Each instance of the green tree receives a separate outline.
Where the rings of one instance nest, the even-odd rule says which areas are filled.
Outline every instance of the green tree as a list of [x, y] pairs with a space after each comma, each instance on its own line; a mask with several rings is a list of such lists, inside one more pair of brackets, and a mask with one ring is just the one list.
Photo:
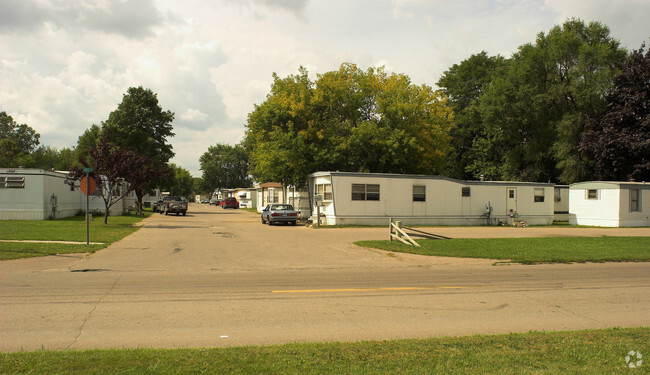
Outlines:
[[28, 167], [47, 169], [52, 169], [60, 171], [67, 171], [74, 165], [77, 163], [74, 149], [66, 148], [59, 150], [56, 148], [48, 146], [39, 146], [31, 155], [33, 164]]
[[[484, 121], [483, 142], [477, 142], [475, 150], [486, 155], [500, 155], [502, 161], [497, 178], [530, 181], [557, 181], [568, 183], [583, 180], [587, 166], [576, 149], [587, 117], [596, 115], [605, 108], [604, 95], [625, 62], [626, 52], [617, 41], [610, 37], [608, 28], [596, 21], [585, 25], [582, 20], [572, 19], [546, 33], [539, 33], [535, 45], [529, 44], [523, 45], [513, 56], [506, 69], [500, 70], [480, 98], [480, 110]], [[481, 170], [481, 158], [477, 158], [468, 168], [476, 175], [485, 173]]]
[[[279, 78], [277, 74], [273, 74], [274, 81], [266, 100], [261, 104], [255, 106], [255, 110], [248, 115], [246, 135], [243, 143], [246, 148], [250, 163], [250, 173], [259, 181], [272, 181], [279, 182], [285, 185], [303, 185], [307, 175], [311, 170], [315, 157], [307, 144], [310, 128], [313, 124], [311, 102], [313, 94], [313, 85], [308, 76], [307, 70], [301, 67], [298, 75], [291, 75], [283, 79]], [[215, 186], [212, 178], [204, 173], [205, 183], [209, 186]]]
[[189, 201], [194, 190], [194, 181], [189, 171], [173, 163], [169, 164], [169, 174], [164, 183], [160, 186], [162, 190], [168, 191], [173, 195], [186, 197]]
[[[485, 177], [492, 178], [501, 175], [498, 171], [501, 160], [500, 156], [483, 152], [487, 140], [484, 131], [484, 121], [478, 106], [480, 98], [492, 81], [498, 69], [502, 68], [507, 64], [507, 60], [500, 56], [488, 56], [486, 51], [471, 56], [459, 64], [455, 64], [441, 76], [437, 84], [449, 99], [449, 104], [454, 112], [454, 125], [450, 132], [452, 149], [448, 158], [447, 175], [462, 179], [478, 178], [482, 173]], [[472, 170], [476, 170], [477, 174], [473, 175]]]
[[93, 124], [90, 128], [86, 129], [82, 135], [78, 137], [77, 145], [75, 149], [75, 152], [77, 160], [82, 160], [89, 165], [93, 165], [93, 161], [90, 155], [90, 151], [96, 149], [98, 143], [101, 137], [101, 129], [97, 124]]
[[40, 134], [26, 124], [19, 124], [3, 110], [0, 114], [0, 166], [5, 167], [12, 167], [27, 166], [34, 163], [30, 155], [40, 143]]
[[412, 84], [409, 78], [402, 74], [386, 74], [383, 69], [370, 69], [363, 71], [353, 64], [344, 64], [337, 70], [320, 75], [314, 84], [310, 81], [306, 70], [302, 67], [299, 74], [282, 79], [275, 75], [271, 91], [266, 100], [249, 115], [245, 143], [250, 153], [251, 171], [257, 180], [299, 185], [304, 184], [307, 175], [318, 170], [412, 173], [434, 173], [442, 171], [449, 146], [448, 134], [453, 116], [441, 93], [425, 85], [419, 86]]
[[251, 187], [252, 183], [248, 174], [248, 158], [246, 149], [241, 145], [237, 145], [233, 146], [225, 144], [217, 144], [214, 146], [210, 146], [207, 151], [200, 158], [200, 168], [203, 173], [202, 177], [204, 188], [211, 192], [220, 189]]
[[147, 164], [133, 165], [132, 168], [137, 168], [147, 171], [152, 171], [152, 177], [146, 185], [139, 187], [135, 190], [138, 202], [138, 211], [142, 211], [142, 198], [146, 192], [156, 187], [162, 182], [154, 177], [154, 171], [167, 163], [174, 155], [171, 144], [168, 143], [168, 138], [174, 136], [172, 124], [174, 113], [163, 110], [158, 101], [157, 95], [150, 90], [141, 86], [129, 88], [118, 108], [110, 114], [107, 120], [103, 123], [102, 134], [107, 136], [107, 141], [115, 145], [125, 147], [147, 157], [151, 161]]
[[591, 166], [594, 172], [594, 177], [603, 180], [620, 180], [635, 179], [639, 181], [650, 181], [650, 50], [644, 53], [645, 44], [638, 50], [632, 52], [623, 71], [616, 79], [615, 86], [606, 96], [607, 108], [603, 113], [588, 120], [587, 124], [580, 143], [580, 150], [587, 159], [592, 161]]

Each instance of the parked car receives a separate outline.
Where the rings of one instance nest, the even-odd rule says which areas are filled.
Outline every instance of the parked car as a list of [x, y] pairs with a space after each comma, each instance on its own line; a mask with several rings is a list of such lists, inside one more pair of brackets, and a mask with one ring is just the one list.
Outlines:
[[212, 200], [211, 202], [210, 200], [210, 205], [220, 206], [222, 202], [221, 200]]
[[268, 204], [263, 210], [261, 214], [261, 220], [263, 224], [267, 223], [270, 225], [276, 223], [290, 223], [295, 226], [299, 218], [298, 212], [294, 210], [293, 206], [289, 204]]
[[183, 198], [175, 196], [167, 196], [159, 203], [161, 203], [158, 209], [160, 213], [167, 215], [170, 213], [176, 213], [177, 215], [181, 214], [185, 216], [187, 211], [188, 205], [187, 201]]
[[239, 209], [239, 202], [233, 197], [228, 197], [223, 201], [222, 206], [224, 209], [229, 208]]

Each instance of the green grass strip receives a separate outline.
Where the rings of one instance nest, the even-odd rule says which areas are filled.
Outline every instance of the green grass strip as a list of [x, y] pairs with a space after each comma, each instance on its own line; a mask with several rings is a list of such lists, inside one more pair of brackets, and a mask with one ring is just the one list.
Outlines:
[[[595, 330], [551, 333], [535, 332], [520, 334], [356, 342], [352, 343], [323, 343], [200, 349], [146, 349], [67, 351], [43, 351], [0, 354], [0, 373], [5, 374], [108, 374], [339, 374], [423, 374], [446, 373], [499, 374], [535, 374], [539, 373], [586, 374], [626, 373], [630, 370], [625, 358], [632, 349], [645, 355], [650, 352], [650, 327], [639, 328]], [[637, 369], [646, 374], [648, 363]]]
[[605, 237], [565, 237], [543, 238], [500, 238], [478, 239], [424, 240], [418, 240], [420, 248], [409, 246], [397, 241], [357, 241], [357, 245], [390, 251], [435, 256], [494, 259], [509, 262], [526, 264], [547, 263], [600, 262], [641, 261], [650, 261], [650, 237]]
[[24, 258], [59, 255], [78, 253], [93, 253], [108, 246], [108, 244], [100, 245], [70, 244], [35, 243], [0, 243], [0, 260], [8, 260]]
[[[107, 224], [103, 224], [103, 217], [94, 217], [90, 224], [90, 242], [100, 242], [104, 245], [85, 245], [87, 237], [85, 217], [80, 216], [55, 220], [30, 221], [22, 220], [9, 220], [1, 222], [0, 240], [45, 241], [71, 241], [83, 243], [84, 245], [52, 243], [35, 243], [23, 242], [19, 243], [7, 242], [0, 242], [0, 260], [4, 260], [61, 254], [92, 252], [104, 248], [138, 230], [137, 224], [145, 217], [129, 215], [125, 216], [111, 216]], [[145, 213], [146, 218], [152, 213]]]

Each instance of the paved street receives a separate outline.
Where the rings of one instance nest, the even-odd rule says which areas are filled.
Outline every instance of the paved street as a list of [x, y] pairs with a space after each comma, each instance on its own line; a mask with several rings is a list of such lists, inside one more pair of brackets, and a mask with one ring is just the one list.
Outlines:
[[[388, 228], [311, 229], [303, 227], [261, 225], [258, 215], [193, 203], [187, 217], [153, 215], [137, 233], [91, 256], [81, 254], [0, 262], [0, 347], [1, 351], [141, 347], [206, 347], [293, 342], [338, 341], [557, 330], [650, 325], [650, 263], [575, 264], [571, 265], [493, 265], [493, 261], [394, 254], [352, 245], [355, 240], [387, 238]], [[490, 228], [435, 228], [438, 234], [451, 237], [650, 235], [650, 229]]]

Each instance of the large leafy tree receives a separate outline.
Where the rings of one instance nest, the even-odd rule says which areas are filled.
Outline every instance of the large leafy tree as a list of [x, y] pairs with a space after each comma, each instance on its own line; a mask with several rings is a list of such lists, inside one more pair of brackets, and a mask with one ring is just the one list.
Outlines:
[[[490, 84], [498, 69], [503, 68], [507, 62], [502, 56], [488, 56], [486, 52], [482, 52], [471, 56], [459, 64], [455, 64], [447, 71], [443, 73], [437, 84], [449, 99], [449, 104], [454, 112], [454, 125], [451, 130], [451, 150], [448, 160], [447, 174], [453, 177], [464, 179], [478, 178], [480, 176], [471, 174], [473, 168], [478, 174], [495, 175], [501, 158], [490, 154], [485, 155], [480, 152], [482, 148], [480, 143], [485, 140], [483, 121], [478, 105], [480, 98]], [[489, 163], [493, 165], [492, 170], [488, 167]]]
[[39, 146], [31, 155], [34, 164], [29, 166], [32, 167], [46, 169], [52, 169], [60, 171], [68, 171], [73, 165], [77, 164], [77, 160], [74, 149], [66, 148], [65, 147], [60, 150], [56, 148], [48, 146]]
[[115, 145], [127, 148], [147, 157], [149, 161], [145, 164], [134, 164], [131, 168], [138, 168], [144, 172], [153, 171], [146, 184], [135, 189], [140, 212], [142, 207], [142, 198], [146, 192], [156, 187], [163, 181], [156, 177], [156, 170], [167, 163], [174, 155], [171, 144], [168, 143], [168, 138], [174, 136], [172, 124], [174, 113], [162, 109], [155, 93], [141, 86], [129, 88], [115, 111], [111, 112], [108, 118], [103, 124], [102, 133], [107, 137], [107, 141]]
[[82, 135], [78, 137], [77, 145], [75, 149], [75, 153], [78, 160], [83, 160], [86, 164], [92, 165], [93, 161], [90, 155], [90, 151], [95, 149], [101, 137], [101, 129], [99, 125], [93, 124], [90, 128], [86, 129]]
[[249, 115], [245, 143], [250, 153], [251, 170], [256, 179], [299, 185], [305, 182], [307, 174], [320, 170], [409, 173], [438, 173], [442, 170], [449, 145], [449, 130], [453, 116], [441, 93], [425, 85], [419, 86], [412, 84], [409, 78], [402, 74], [386, 74], [383, 69], [360, 70], [355, 64], [343, 64], [338, 70], [319, 75], [315, 82], [311, 82], [305, 69], [301, 68], [299, 74], [282, 79], [275, 75], [271, 91], [266, 100]]
[[205, 190], [210, 191], [221, 189], [250, 187], [252, 183], [248, 174], [248, 157], [246, 149], [241, 145], [216, 144], [215, 146], [210, 146], [207, 151], [200, 158], [200, 169], [203, 171], [202, 184]]
[[169, 172], [168, 176], [162, 185], [160, 186], [163, 190], [168, 191], [173, 195], [185, 197], [189, 199], [191, 194], [194, 190], [194, 180], [189, 171], [173, 163], [169, 163]]
[[[605, 108], [604, 96], [625, 62], [626, 52], [610, 35], [607, 27], [597, 22], [587, 24], [577, 19], [571, 19], [545, 33], [540, 33], [535, 43], [521, 46], [508, 63], [506, 69], [501, 69], [481, 96], [479, 108], [484, 127], [481, 139], [475, 141], [473, 147], [478, 157], [468, 167], [474, 175], [483, 174], [498, 179], [509, 179], [529, 181], [557, 181], [569, 183], [581, 180], [586, 176], [587, 165], [577, 149], [586, 119], [597, 114]], [[499, 158], [498, 162], [494, 161], [495, 156]]]
[[26, 124], [18, 124], [13, 118], [4, 111], [0, 112], [0, 166], [7, 167], [30, 166], [33, 162], [29, 155], [36, 149], [40, 142], [40, 134]]
[[650, 181], [650, 50], [644, 53], [645, 44], [640, 49], [632, 52], [621, 74], [617, 77], [614, 88], [606, 95], [607, 109], [599, 115], [589, 119], [582, 137], [579, 148], [586, 157], [591, 160], [595, 178], [603, 180], [620, 180], [635, 179], [641, 181]]

